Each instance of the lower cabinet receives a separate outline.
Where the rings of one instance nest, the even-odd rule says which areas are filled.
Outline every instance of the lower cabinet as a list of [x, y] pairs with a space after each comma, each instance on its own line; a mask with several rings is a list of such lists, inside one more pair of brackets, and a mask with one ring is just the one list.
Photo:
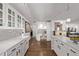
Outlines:
[[25, 40], [20, 42], [19, 43], [11, 48], [5, 52], [6, 54], [4, 55], [9, 56], [24, 56], [24, 55], [29, 47], [29, 42]]
[[60, 44], [58, 40], [55, 40], [54, 43], [54, 50], [58, 56], [62, 56], [63, 55], [62, 51], [63, 52], [62, 46]]
[[6, 51], [6, 56], [16, 56], [16, 47], [15, 46]]
[[25, 41], [24, 43], [24, 47], [23, 50], [25, 54], [28, 49], [29, 47], [29, 42], [27, 41]]
[[51, 48], [53, 51], [54, 47], [54, 38], [52, 38], [51, 43]]
[[79, 56], [79, 51], [71, 47], [68, 47], [70, 48], [66, 48], [68, 49], [66, 53], [68, 57], [69, 56]]
[[79, 56], [79, 50], [76, 49], [67, 44], [66, 44], [63, 42], [59, 40], [54, 40], [54, 50], [58, 56]]

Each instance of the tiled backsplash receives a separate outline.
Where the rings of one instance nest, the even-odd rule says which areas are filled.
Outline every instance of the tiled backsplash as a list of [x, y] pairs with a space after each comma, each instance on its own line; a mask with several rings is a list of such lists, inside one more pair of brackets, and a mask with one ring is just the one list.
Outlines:
[[21, 35], [22, 33], [22, 29], [0, 29], [0, 40], [5, 40], [13, 38]]

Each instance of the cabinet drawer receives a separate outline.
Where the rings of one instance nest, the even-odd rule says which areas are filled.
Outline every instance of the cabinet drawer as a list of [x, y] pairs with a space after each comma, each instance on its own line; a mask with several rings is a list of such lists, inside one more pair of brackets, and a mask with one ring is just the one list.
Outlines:
[[79, 56], [79, 51], [71, 47], [70, 47], [68, 51], [70, 57], [71, 56]]
[[6, 54], [4, 52], [0, 54], [0, 56], [4, 56]]
[[6, 51], [8, 52], [6, 52], [7, 56], [8, 56], [15, 52], [17, 48], [15, 45], [14, 47], [13, 47]]

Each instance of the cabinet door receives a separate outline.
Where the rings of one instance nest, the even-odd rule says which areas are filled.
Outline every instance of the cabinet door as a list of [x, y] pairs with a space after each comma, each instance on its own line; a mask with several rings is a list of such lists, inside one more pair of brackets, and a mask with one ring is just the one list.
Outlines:
[[54, 49], [54, 45], [55, 37], [52, 37], [51, 42], [51, 49], [53, 50]]
[[62, 45], [62, 52], [63, 56], [79, 56], [79, 51], [66, 44], [62, 42], [59, 43]]
[[13, 52], [7, 56], [17, 56], [16, 53], [16, 51]]
[[26, 19], [22, 18], [21, 28], [23, 28], [23, 32], [25, 32], [25, 20]]
[[7, 50], [6, 53], [7, 56], [16, 56], [16, 49], [17, 51], [16, 46], [13, 46], [13, 47]]
[[69, 47], [67, 54], [67, 56], [79, 56], [79, 51], [71, 47]]
[[21, 56], [24, 56], [25, 52], [24, 50], [25, 46], [24, 47], [24, 43], [25, 42], [21, 43]]
[[17, 46], [17, 50], [16, 54], [17, 56], [21, 56], [21, 46], [19, 46], [18, 48]]
[[4, 52], [0, 54], [0, 56], [5, 56], [5, 52]]
[[0, 25], [1, 27], [6, 25], [5, 22], [6, 21], [5, 18], [5, 4], [1, 3], [0, 4]]
[[17, 27], [20, 28], [21, 28], [21, 22], [22, 18], [20, 14], [18, 12], [17, 14]]
[[67, 56], [68, 49], [68, 45], [64, 43], [61, 41], [60, 40], [59, 45], [61, 45], [61, 52], [63, 56]]
[[58, 40], [54, 40], [54, 49], [57, 55], [60, 56], [62, 55], [62, 49], [61, 45], [60, 45]]
[[26, 53], [29, 47], [29, 41], [26, 41], [25, 39], [24, 46], [24, 52]]
[[6, 5], [6, 13], [7, 23], [7, 27], [15, 27], [15, 14], [16, 16], [15, 12], [16, 12], [14, 8], [11, 6], [7, 4]]
[[29, 41], [24, 40], [23, 44], [21, 46], [21, 56], [23, 56], [25, 54], [29, 47]]
[[54, 47], [54, 40], [52, 38], [51, 43], [51, 48], [53, 51]]
[[24, 43], [23, 41], [19, 43], [19, 47], [17, 49], [17, 55], [20, 56], [24, 56], [25, 52], [24, 51], [24, 46], [25, 48]]

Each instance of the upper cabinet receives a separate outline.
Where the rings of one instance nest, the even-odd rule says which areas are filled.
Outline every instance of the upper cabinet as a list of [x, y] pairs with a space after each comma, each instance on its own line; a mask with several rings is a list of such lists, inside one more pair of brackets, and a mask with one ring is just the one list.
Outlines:
[[22, 22], [21, 25], [22, 23], [21, 27], [24, 28], [25, 28], [25, 18], [23, 16], [22, 21]]
[[9, 28], [14, 29], [25, 29], [25, 22], [26, 18], [24, 18], [22, 14], [21, 14], [15, 9], [10, 5], [8, 4], [4, 4], [0, 3], [0, 27], [3, 28], [7, 28], [11, 29]]
[[2, 17], [3, 13], [3, 6], [0, 2], [0, 26], [4, 25], [3, 24], [3, 15]]
[[6, 9], [6, 16], [7, 22], [6, 20], [7, 24], [6, 23], [7, 27], [15, 27], [15, 23], [17, 22], [15, 22], [16, 18], [15, 20], [16, 16], [15, 15], [16, 11], [13, 9], [15, 8], [13, 8], [9, 5], [5, 5], [7, 6]]
[[5, 17], [5, 15], [4, 17], [5, 13], [5, 5], [1, 3], [0, 4], [0, 25], [1, 27], [5, 26], [5, 22], [4, 24], [5, 20], [4, 21]]

